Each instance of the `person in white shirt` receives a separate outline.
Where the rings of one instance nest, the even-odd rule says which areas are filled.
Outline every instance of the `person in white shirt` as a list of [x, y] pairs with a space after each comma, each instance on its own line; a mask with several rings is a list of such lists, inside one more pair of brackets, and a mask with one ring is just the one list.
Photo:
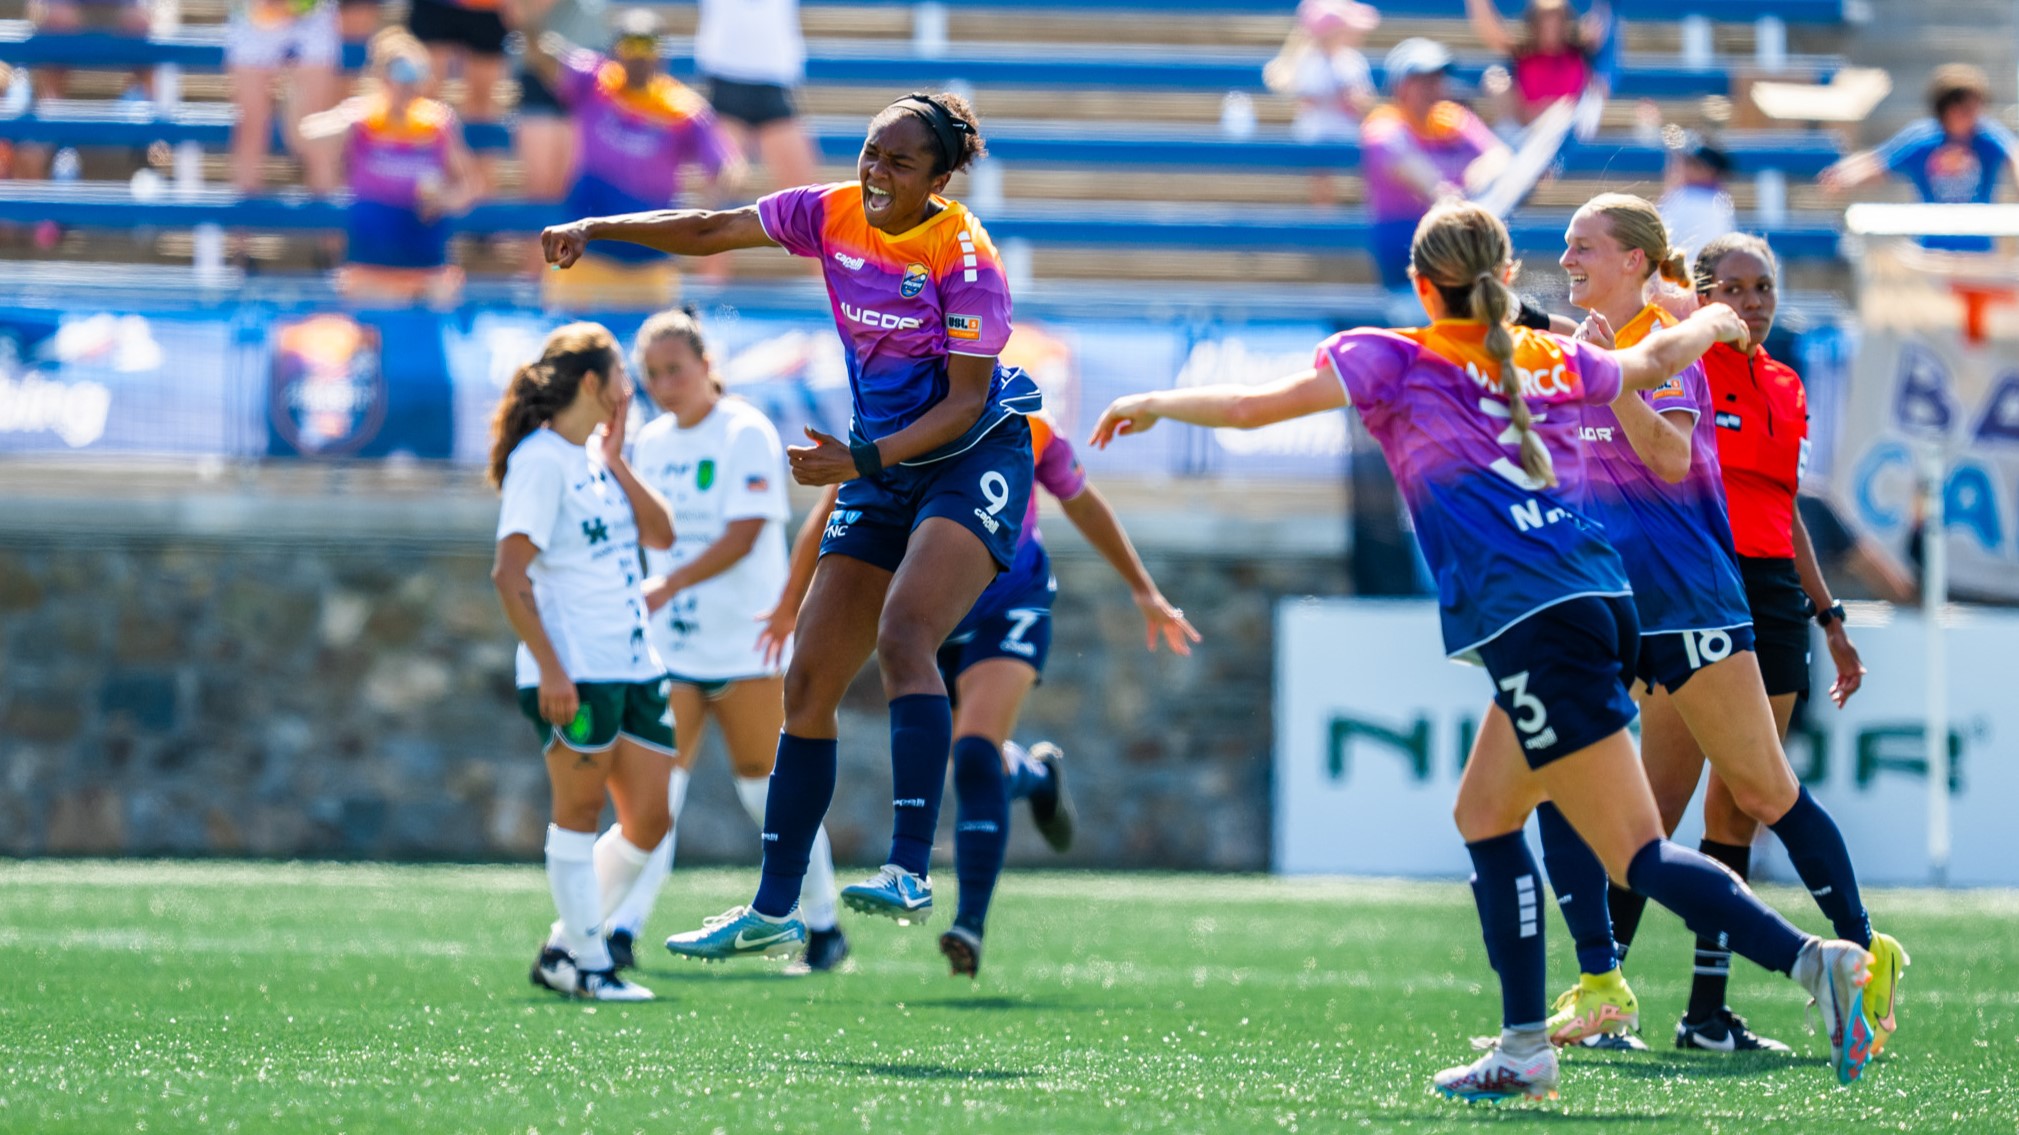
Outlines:
[[745, 154], [756, 154], [775, 188], [809, 184], [818, 181], [814, 148], [800, 121], [793, 93], [804, 81], [805, 51], [797, 0], [701, 0], [694, 49], [696, 67], [708, 81], [707, 95], [718, 117]]
[[[1357, 141], [1361, 119], [1380, 101], [1367, 59], [1358, 48], [1380, 21], [1378, 10], [1356, 0], [1302, 0], [1297, 9], [1297, 22], [1276, 56], [1264, 68], [1264, 84], [1272, 91], [1295, 98], [1297, 108], [1290, 132], [1297, 141], [1308, 144]], [[1337, 194], [1329, 172], [1319, 171], [1312, 178], [1313, 204], [1336, 204]]]
[[[782, 440], [763, 412], [743, 399], [726, 396], [714, 373], [699, 322], [690, 311], [664, 311], [648, 319], [637, 336], [636, 355], [649, 396], [663, 413], [638, 432], [631, 457], [640, 477], [669, 501], [678, 535], [669, 551], [646, 553], [650, 577], [644, 585], [652, 644], [668, 670], [668, 699], [677, 735], [685, 739], [669, 784], [669, 806], [676, 826], [707, 719], [713, 718], [726, 744], [739, 798], [754, 822], [762, 828], [778, 735], [783, 725], [783, 660], [758, 645], [759, 623], [772, 611], [787, 576], [788, 473]], [[848, 945], [836, 922], [836, 891], [831, 849], [824, 826], [813, 843], [801, 911], [810, 931], [803, 965], [813, 970], [829, 970], [846, 958]], [[669, 833], [609, 923], [612, 952], [628, 953], [650, 912], [673, 859], [675, 835]]]
[[[669, 831], [668, 783], [676, 748], [666, 718], [663, 669], [650, 644], [639, 546], [670, 548], [675, 533], [665, 501], [632, 472], [623, 454], [632, 387], [615, 340], [602, 325], [575, 322], [550, 334], [538, 359], [517, 369], [494, 416], [489, 478], [502, 494], [493, 577], [506, 616], [522, 642], [515, 658], [519, 702], [538, 731], [554, 800], [545, 851], [551, 893], [559, 916], [530, 973], [534, 984], [571, 997], [617, 1001], [649, 1001], [651, 992], [618, 976], [604, 939], [602, 925]], [[597, 835], [606, 795], [616, 808], [617, 826]]]

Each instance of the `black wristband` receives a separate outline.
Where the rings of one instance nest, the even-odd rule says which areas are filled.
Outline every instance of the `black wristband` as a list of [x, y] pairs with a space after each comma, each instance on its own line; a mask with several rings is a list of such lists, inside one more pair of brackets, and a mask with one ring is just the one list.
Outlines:
[[876, 478], [884, 469], [879, 449], [874, 442], [851, 438], [849, 445], [854, 464], [859, 476], [863, 478]]
[[1843, 621], [1845, 617], [1845, 610], [1843, 605], [1839, 600], [1827, 608], [1816, 613], [1814, 618], [1818, 625], [1826, 629], [1833, 623], [1838, 623]]
[[1514, 321], [1516, 325], [1536, 330], [1547, 331], [1552, 325], [1549, 313], [1538, 307], [1525, 298], [1519, 298], [1519, 305]]

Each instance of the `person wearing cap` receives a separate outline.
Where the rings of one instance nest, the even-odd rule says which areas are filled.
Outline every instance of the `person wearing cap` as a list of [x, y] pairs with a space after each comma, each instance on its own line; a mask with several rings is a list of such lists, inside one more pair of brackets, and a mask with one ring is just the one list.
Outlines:
[[1669, 148], [1665, 174], [1666, 186], [1657, 206], [1670, 235], [1671, 247], [1691, 256], [1713, 239], [1736, 231], [1734, 202], [1724, 183], [1732, 168], [1732, 160], [1721, 148], [1699, 135], [1687, 133]]
[[[1983, 111], [1991, 93], [1985, 72], [1968, 64], [1948, 64], [1935, 69], [1927, 92], [1932, 116], [1908, 125], [1877, 149], [1851, 154], [1819, 174], [1818, 184], [1832, 193], [1842, 193], [1896, 173], [1912, 182], [1924, 202], [1945, 204], [1993, 202], [2001, 170], [2011, 170], [2019, 181], [2019, 139]], [[1980, 236], [1923, 236], [1919, 243], [1926, 249], [1956, 252], [1991, 252], [1996, 247], [1992, 238]]]
[[[1264, 66], [1264, 81], [1271, 91], [1294, 98], [1297, 108], [1292, 124], [1292, 136], [1304, 143], [1350, 142], [1358, 138], [1360, 120], [1379, 101], [1368, 62], [1358, 47], [1381, 19], [1374, 7], [1354, 0], [1302, 0], [1297, 9], [1297, 21], [1276, 57]], [[1330, 172], [1321, 170], [1313, 175], [1312, 196], [1314, 204], [1331, 205], [1337, 200]]]
[[[570, 216], [595, 217], [676, 207], [681, 197], [683, 166], [699, 165], [716, 192], [741, 180], [742, 162], [738, 149], [701, 96], [663, 71], [658, 51], [659, 17], [647, 9], [632, 9], [619, 16], [612, 57], [576, 46], [554, 31], [526, 38], [525, 64], [570, 110], [578, 138], [566, 206]], [[603, 243], [589, 253], [573, 273], [544, 275], [545, 299], [559, 307], [661, 308], [672, 305], [680, 280], [664, 252], [633, 244]]]
[[1373, 230], [1370, 245], [1383, 285], [1391, 289], [1409, 288], [1410, 249], [1418, 221], [1442, 198], [1462, 196], [1468, 186], [1480, 187], [1510, 156], [1506, 147], [1472, 111], [1446, 97], [1446, 76], [1454, 60], [1441, 42], [1413, 37], [1394, 46], [1383, 63], [1391, 100], [1369, 113], [1362, 127], [1363, 169]]

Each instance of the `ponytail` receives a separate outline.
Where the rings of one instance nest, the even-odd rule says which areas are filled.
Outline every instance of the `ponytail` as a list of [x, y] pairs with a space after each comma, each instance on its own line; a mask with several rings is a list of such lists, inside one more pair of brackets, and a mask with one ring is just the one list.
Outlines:
[[1512, 424], [1518, 435], [1522, 469], [1534, 481], [1550, 487], [1557, 484], [1552, 458], [1539, 435], [1534, 431], [1532, 414], [1526, 403], [1514, 357], [1514, 343], [1509, 328], [1513, 295], [1493, 271], [1482, 271], [1474, 278], [1468, 298], [1471, 316], [1487, 325], [1484, 347], [1497, 366], [1503, 393], [1508, 400]]
[[1511, 270], [1511, 242], [1503, 222], [1476, 204], [1456, 202], [1435, 207], [1420, 221], [1412, 243], [1412, 274], [1434, 284], [1451, 314], [1480, 321], [1487, 327], [1484, 348], [1497, 366], [1501, 388], [1509, 403], [1511, 422], [1519, 438], [1521, 465], [1529, 477], [1540, 485], [1553, 486], [1558, 483], [1547, 448], [1535, 430], [1515, 363], [1510, 321], [1516, 309], [1515, 299], [1502, 277]]
[[1692, 289], [1693, 285], [1688, 268], [1687, 259], [1683, 250], [1671, 246], [1666, 256], [1661, 259], [1658, 266], [1659, 275], [1664, 280], [1680, 285], [1686, 289]]
[[592, 373], [608, 379], [617, 374], [620, 361], [614, 337], [599, 324], [582, 322], [566, 325], [550, 334], [538, 359], [520, 366], [514, 373], [491, 419], [492, 444], [486, 479], [495, 487], [502, 487], [512, 453], [525, 438], [573, 404], [579, 394], [583, 378]]

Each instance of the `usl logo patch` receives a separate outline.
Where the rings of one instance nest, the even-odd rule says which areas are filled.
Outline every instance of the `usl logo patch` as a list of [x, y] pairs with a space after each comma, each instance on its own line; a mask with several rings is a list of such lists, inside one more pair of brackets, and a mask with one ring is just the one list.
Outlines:
[[906, 266], [900, 285], [900, 294], [906, 298], [916, 297], [922, 292], [929, 278], [927, 269], [923, 264], [911, 263]]
[[972, 341], [980, 338], [983, 325], [982, 319], [978, 316], [949, 313], [945, 318], [946, 331], [949, 338]]

